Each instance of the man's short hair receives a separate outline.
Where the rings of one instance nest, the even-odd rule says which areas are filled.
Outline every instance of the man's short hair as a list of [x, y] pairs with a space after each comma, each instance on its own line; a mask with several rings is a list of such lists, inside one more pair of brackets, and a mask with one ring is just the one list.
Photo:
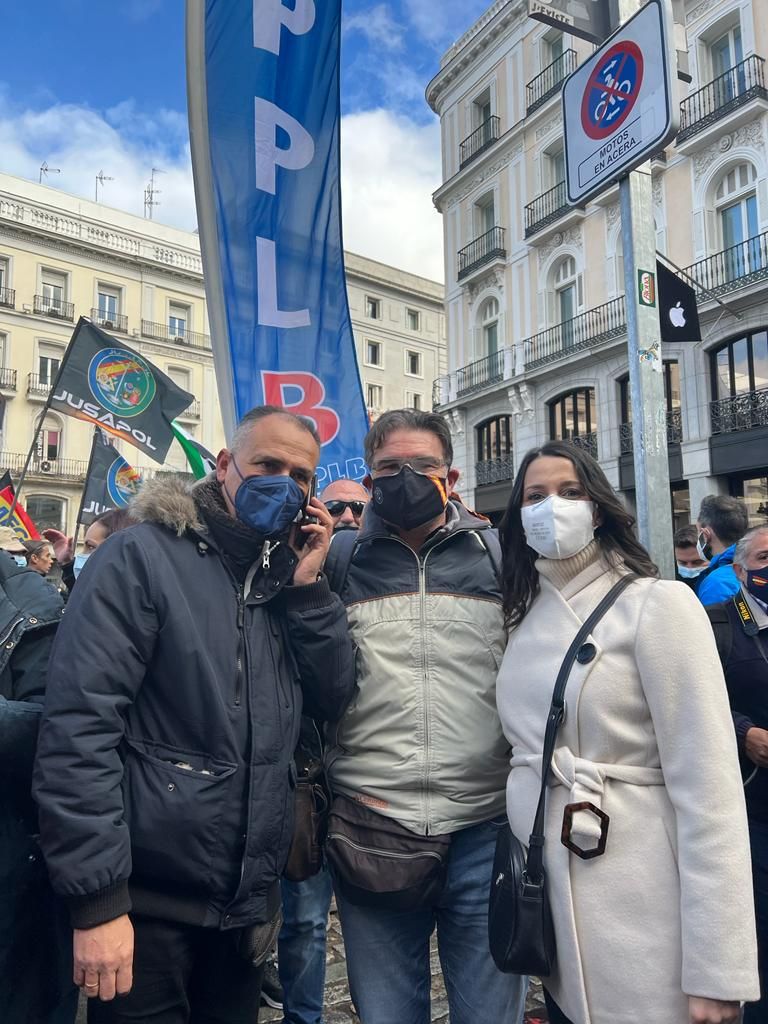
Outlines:
[[385, 412], [374, 422], [365, 439], [364, 452], [367, 464], [371, 466], [375, 452], [384, 444], [389, 435], [398, 430], [414, 430], [430, 432], [436, 435], [440, 441], [447, 466], [452, 467], [453, 451], [451, 435], [447, 422], [443, 415], [406, 408]]
[[691, 524], [680, 528], [675, 532], [673, 540], [673, 545], [675, 549], [694, 548], [697, 546], [698, 536], [698, 531], [695, 525]]
[[751, 544], [752, 539], [758, 534], [762, 532], [768, 533], [768, 523], [764, 523], [751, 528], [740, 538], [736, 546], [734, 557], [734, 563], [746, 568], [746, 562]]
[[729, 545], [737, 542], [746, 532], [748, 528], [748, 514], [746, 505], [742, 499], [726, 496], [711, 494], [702, 499], [698, 520], [699, 525], [709, 527], [720, 541]]
[[272, 415], [279, 415], [291, 420], [311, 435], [318, 446], [321, 447], [321, 441], [314, 423], [306, 417], [295, 414], [281, 407], [270, 405], [256, 406], [244, 415], [235, 429], [230, 446], [230, 451], [237, 453], [242, 447], [250, 431], [258, 421]]

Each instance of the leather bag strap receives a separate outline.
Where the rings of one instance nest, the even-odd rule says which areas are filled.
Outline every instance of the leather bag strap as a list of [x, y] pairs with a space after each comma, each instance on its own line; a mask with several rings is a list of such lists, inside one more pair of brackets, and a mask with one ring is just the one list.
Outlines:
[[621, 577], [604, 597], [582, 625], [566, 653], [557, 676], [547, 721], [543, 751], [540, 794], [532, 830], [529, 840], [526, 868], [526, 881], [533, 885], [541, 885], [543, 881], [544, 820], [547, 784], [558, 731], [565, 716], [564, 694], [572, 666], [581, 647], [594, 628], [624, 590], [639, 577], [633, 574], [628, 574]]

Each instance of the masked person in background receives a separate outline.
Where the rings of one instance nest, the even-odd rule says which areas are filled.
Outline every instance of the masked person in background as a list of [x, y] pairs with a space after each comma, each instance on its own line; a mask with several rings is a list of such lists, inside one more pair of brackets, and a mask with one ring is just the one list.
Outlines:
[[[498, 972], [488, 951], [488, 890], [497, 832], [504, 824], [504, 788], [509, 756], [495, 704], [495, 680], [505, 640], [498, 575], [499, 545], [491, 526], [448, 498], [458, 478], [448, 424], [440, 415], [406, 409], [384, 413], [373, 425], [364, 443], [371, 495], [359, 533], [336, 534], [327, 567], [330, 582], [345, 602], [356, 653], [358, 692], [337, 727], [329, 729], [328, 774], [334, 797], [326, 852], [332, 868], [345, 946], [352, 997], [363, 1024], [426, 1024], [430, 1019], [430, 935], [436, 929], [452, 1024], [477, 1024], [481, 1021], [515, 1024], [522, 1019], [525, 980]], [[357, 858], [360, 847], [381, 853]]]
[[698, 535], [697, 548], [701, 559], [710, 559], [707, 568], [696, 580], [695, 591], [702, 604], [708, 606], [722, 602], [739, 592], [739, 582], [733, 568], [733, 560], [736, 544], [748, 529], [748, 515], [746, 505], [742, 499], [728, 496], [712, 494], [702, 499], [697, 522]]
[[67, 590], [71, 591], [89, 556], [106, 540], [113, 534], [136, 523], [128, 508], [107, 510], [96, 517], [86, 530], [83, 540], [83, 552], [74, 554], [74, 539], [55, 529], [45, 529], [42, 534], [52, 545], [57, 562], [61, 569], [63, 582]]
[[697, 546], [699, 532], [696, 526], [692, 524], [678, 529], [674, 535], [673, 541], [677, 573], [680, 578], [695, 590], [697, 580], [710, 564], [699, 552]]
[[191, 1020], [252, 1024], [258, 1007], [263, 960], [274, 942], [281, 917], [279, 880], [291, 840], [295, 750], [301, 711], [323, 719], [339, 716], [354, 686], [352, 652], [343, 608], [321, 573], [331, 534], [331, 518], [317, 498], [309, 502], [310, 523], [299, 523], [321, 449], [312, 423], [273, 407], [259, 407], [244, 416], [228, 448], [218, 454], [216, 473], [190, 489], [177, 479], [147, 482], [131, 510], [140, 523], [97, 548], [73, 593], [53, 655], [36, 768], [35, 791], [40, 810], [41, 842], [55, 888], [67, 902], [74, 932], [74, 978], [90, 998], [90, 1022], [152, 1020], [181, 1024]]
[[9, 527], [0, 527], [0, 750], [0, 978], [0, 1019], [6, 1024], [72, 1024], [78, 995], [72, 981], [71, 946], [64, 907], [53, 895], [37, 840], [37, 813], [31, 794], [32, 768], [44, 695], [47, 667], [55, 633], [62, 615], [63, 601], [56, 591], [36, 572], [26, 568], [25, 547]]

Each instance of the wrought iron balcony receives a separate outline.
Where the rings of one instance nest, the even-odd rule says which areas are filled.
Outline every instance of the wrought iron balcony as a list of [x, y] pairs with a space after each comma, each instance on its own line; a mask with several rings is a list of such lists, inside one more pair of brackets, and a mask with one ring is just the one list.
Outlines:
[[759, 427], [768, 427], [768, 388], [743, 393], [711, 402], [710, 407], [712, 435], [716, 435], [746, 431]]
[[70, 321], [74, 321], [74, 304], [69, 302], [43, 295], [34, 295], [34, 313]]
[[480, 125], [466, 138], [460, 144], [460, 170], [466, 166], [500, 138], [500, 118], [496, 115], [492, 115]]
[[17, 370], [15, 369], [3, 367], [4, 368], [0, 368], [0, 390], [5, 391], [17, 391]]
[[577, 66], [577, 59], [576, 50], [568, 49], [526, 85], [527, 114], [531, 114], [553, 96], [560, 92], [563, 81]]
[[591, 347], [602, 342], [623, 335], [626, 330], [626, 318], [624, 296], [622, 295], [600, 306], [587, 311], [567, 321], [558, 324], [525, 340], [525, 368], [529, 370], [561, 358], [573, 352]]
[[186, 328], [179, 332], [170, 330], [170, 326], [166, 324], [142, 320], [141, 333], [145, 338], [163, 341], [182, 346], [187, 346], [199, 348], [210, 348], [210, 338], [207, 334], [191, 331]]
[[477, 461], [475, 465], [475, 471], [476, 487], [513, 480], [514, 476], [514, 465], [513, 455], [510, 454], [492, 459]]
[[27, 377], [27, 396], [47, 397], [53, 384], [53, 380], [48, 377], [42, 377], [37, 373], [29, 373]]
[[194, 400], [188, 408], [178, 415], [178, 419], [200, 419], [201, 415], [201, 408], [199, 400]]
[[[30, 464], [28, 472], [31, 477], [53, 477], [81, 481], [85, 479], [87, 472], [88, 464], [87, 460], [64, 459], [56, 457], [48, 459], [41, 455], [35, 455]], [[26, 460], [26, 453], [17, 453], [2, 451], [0, 455], [0, 464], [15, 476], [20, 475]]]
[[[682, 444], [682, 412], [679, 407], [666, 412], [667, 425], [667, 447]], [[632, 426], [631, 422], [619, 424], [620, 438], [620, 455], [630, 455], [634, 452]]]
[[506, 250], [504, 246], [504, 239], [505, 229], [497, 226], [484, 233], [458, 252], [458, 280], [462, 280], [475, 270], [496, 259], [506, 260]]
[[560, 218], [570, 207], [567, 198], [565, 181], [560, 181], [552, 188], [537, 197], [525, 207], [525, 238], [529, 237]]
[[680, 113], [680, 130], [676, 139], [678, 145], [729, 114], [733, 110], [757, 98], [768, 100], [768, 93], [765, 86], [764, 59], [756, 55], [752, 55], [722, 74], [681, 102]]
[[492, 384], [501, 382], [504, 378], [504, 351], [500, 350], [457, 370], [457, 397], [461, 397], [484, 388]]
[[128, 323], [126, 315], [115, 313], [112, 314], [106, 311], [96, 308], [91, 308], [91, 317], [92, 321], [105, 330], [126, 333], [128, 329]]
[[585, 451], [595, 459], [598, 459], [598, 440], [597, 431], [586, 433], [573, 436], [568, 439], [569, 442]]
[[699, 284], [699, 299], [706, 300], [708, 292], [716, 294], [726, 293], [736, 289], [768, 278], [768, 232], [762, 233], [703, 259], [685, 268], [685, 272]]
[[15, 308], [15, 289], [9, 288], [0, 288], [0, 307], [11, 308], [11, 309]]

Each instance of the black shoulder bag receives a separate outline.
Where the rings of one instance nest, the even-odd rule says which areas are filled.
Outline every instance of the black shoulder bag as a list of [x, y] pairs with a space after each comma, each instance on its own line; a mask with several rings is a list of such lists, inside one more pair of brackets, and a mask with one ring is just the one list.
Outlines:
[[547, 894], [543, 857], [546, 790], [558, 730], [565, 716], [564, 692], [573, 663], [584, 642], [624, 589], [638, 577], [626, 574], [610, 590], [580, 628], [565, 656], [558, 674], [548, 715], [543, 751], [540, 795], [526, 855], [524, 846], [508, 827], [501, 830], [497, 839], [490, 893], [488, 921], [490, 951], [499, 970], [506, 973], [547, 977], [553, 968], [556, 953], [554, 932]]

